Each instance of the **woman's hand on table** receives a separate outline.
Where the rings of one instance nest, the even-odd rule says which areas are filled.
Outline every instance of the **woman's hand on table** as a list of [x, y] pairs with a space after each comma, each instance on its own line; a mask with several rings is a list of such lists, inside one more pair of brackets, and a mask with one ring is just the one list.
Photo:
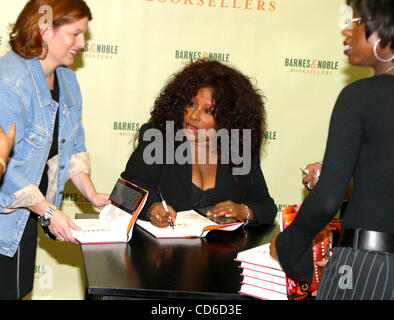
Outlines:
[[253, 215], [250, 209], [245, 205], [236, 203], [232, 201], [228, 200], [217, 204], [207, 212], [207, 216], [210, 218], [217, 218], [221, 217], [234, 218], [240, 221], [246, 221], [248, 217], [249, 212], [250, 213], [249, 220], [253, 220]]

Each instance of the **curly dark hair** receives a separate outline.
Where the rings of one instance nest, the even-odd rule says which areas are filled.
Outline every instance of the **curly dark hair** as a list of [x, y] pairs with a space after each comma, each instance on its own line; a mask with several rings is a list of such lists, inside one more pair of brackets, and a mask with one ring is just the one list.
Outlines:
[[378, 31], [379, 36], [381, 39], [381, 46], [385, 47], [390, 44], [390, 48], [394, 51], [394, 23], [393, 19], [394, 5], [394, 0], [347, 0], [347, 4], [360, 13], [362, 18], [368, 19], [371, 18], [371, 19], [366, 26], [366, 37], [368, 38], [374, 31]]
[[[209, 87], [213, 88], [213, 114], [217, 128], [216, 130], [227, 129], [229, 133], [231, 129], [251, 129], [251, 156], [259, 155], [264, 130], [265, 130], [265, 120], [264, 97], [260, 91], [253, 86], [250, 79], [234, 68], [225, 65], [217, 61], [203, 60], [198, 60], [189, 64], [182, 70], [172, 76], [167, 84], [162, 90], [156, 100], [153, 108], [151, 112], [151, 117], [148, 123], [152, 126], [164, 132], [166, 127], [166, 121], [174, 121], [176, 131], [183, 128], [183, 120], [185, 109], [190, 101], [197, 93], [200, 88]], [[242, 151], [242, 134], [239, 138], [240, 147]], [[218, 143], [218, 150], [220, 150], [220, 140]]]

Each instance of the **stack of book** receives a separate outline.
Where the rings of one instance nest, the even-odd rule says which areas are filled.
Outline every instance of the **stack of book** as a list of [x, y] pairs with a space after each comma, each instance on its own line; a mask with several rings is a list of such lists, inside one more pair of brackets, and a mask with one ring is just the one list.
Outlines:
[[288, 300], [287, 289], [287, 278], [279, 263], [270, 256], [269, 249], [269, 244], [267, 244], [240, 252], [239, 252], [235, 260], [240, 262], [241, 276], [243, 276], [239, 293], [266, 300]]
[[[316, 262], [326, 260], [329, 258], [333, 232], [338, 232], [342, 229], [340, 220], [333, 220], [320, 232], [315, 237], [312, 242], [313, 264], [314, 272], [312, 281], [293, 278], [285, 273], [282, 269], [279, 263], [270, 256], [269, 249], [270, 243], [240, 252], [239, 252], [235, 260], [240, 262], [241, 274], [243, 277], [239, 293], [249, 295], [257, 298], [269, 300], [291, 300], [314, 299], [313, 293], [317, 290], [320, 282], [321, 273], [321, 269]], [[288, 206], [282, 209], [280, 221], [281, 222], [280, 229], [282, 231], [292, 223], [298, 212], [301, 204]]]

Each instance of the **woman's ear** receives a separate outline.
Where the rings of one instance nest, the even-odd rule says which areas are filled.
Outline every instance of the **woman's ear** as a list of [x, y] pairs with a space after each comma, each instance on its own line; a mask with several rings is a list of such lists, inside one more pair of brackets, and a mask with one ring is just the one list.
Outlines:
[[40, 25], [40, 33], [42, 38], [44, 42], [48, 42], [53, 36], [54, 32], [53, 33], [53, 28], [51, 28], [46, 24], [42, 24], [44, 25]]
[[371, 34], [370, 35], [367, 40], [370, 44], [374, 45], [379, 39], [379, 35], [377, 30], [376, 30]]

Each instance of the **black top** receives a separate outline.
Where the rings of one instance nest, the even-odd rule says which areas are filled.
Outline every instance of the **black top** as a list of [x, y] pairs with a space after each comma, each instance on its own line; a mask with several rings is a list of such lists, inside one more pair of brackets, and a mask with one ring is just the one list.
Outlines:
[[[50, 150], [48, 157], [48, 160], [57, 155], [58, 153], [58, 141], [59, 119], [59, 112], [58, 107], [55, 119], [53, 134], [53, 138]], [[41, 180], [39, 187], [39, 189], [44, 196], [46, 194], [48, 186], [48, 172], [49, 168], [47, 164], [46, 163], [45, 167]], [[59, 96], [60, 94], [58, 81], [57, 76], [55, 71], [54, 84], [54, 89], [49, 91], [51, 91], [52, 99], [58, 103], [59, 103]]]
[[340, 208], [352, 177], [354, 181], [354, 186], [352, 194], [343, 218], [343, 227], [349, 229], [360, 228], [394, 234], [394, 95], [394, 76], [386, 75], [381, 75], [358, 81], [346, 87], [339, 96], [333, 111], [332, 115], [324, 160], [319, 181], [315, 187], [305, 199], [294, 222], [279, 235], [276, 242], [278, 257], [282, 266], [289, 275], [303, 279], [312, 279], [312, 257], [311, 242], [315, 235], [326, 226]]
[[[144, 134], [149, 127], [145, 125], [141, 127], [139, 135], [139, 144], [127, 163], [125, 171], [121, 174], [122, 178], [130, 181], [149, 191], [149, 196], [143, 211], [140, 216], [144, 219], [147, 219], [147, 211], [154, 202], [160, 202], [155, 191], [159, 185], [167, 204], [173, 207], [175, 211], [181, 211], [201, 208], [200, 200], [195, 201], [195, 192], [192, 196], [192, 165], [188, 163], [184, 164], [180, 164], [176, 162], [172, 164], [147, 164], [144, 160], [144, 149], [150, 154], [152, 150], [151, 141], [143, 141]], [[218, 163], [216, 177], [216, 184], [214, 189], [209, 197], [209, 201], [205, 202], [211, 205], [225, 201], [230, 200], [236, 203], [243, 203], [249, 207], [254, 213], [254, 220], [248, 225], [267, 224], [273, 224], [277, 211], [273, 200], [270, 196], [266, 184], [260, 165], [259, 157], [251, 158], [251, 171], [247, 175], [239, 176], [239, 181], [235, 181], [228, 165]], [[166, 160], [166, 153], [177, 151], [164, 148], [164, 154], [163, 159]], [[167, 141], [164, 136], [163, 141]]]
[[193, 183], [192, 182], [191, 198], [191, 202], [193, 207], [196, 208], [201, 208], [211, 206], [215, 205], [214, 200], [214, 188], [205, 190], [203, 190], [198, 187]]

